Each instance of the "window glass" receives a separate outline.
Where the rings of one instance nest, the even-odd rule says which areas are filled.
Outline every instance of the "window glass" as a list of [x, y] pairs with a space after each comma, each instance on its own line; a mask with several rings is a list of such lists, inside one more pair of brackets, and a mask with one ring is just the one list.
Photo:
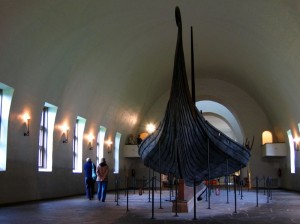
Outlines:
[[44, 105], [41, 115], [40, 127], [39, 134], [39, 142], [38, 163], [38, 170], [42, 172], [51, 172], [52, 170], [53, 158], [53, 139], [54, 129], [55, 119], [57, 112], [57, 107], [51, 104], [46, 102]]
[[97, 158], [96, 160], [98, 165], [101, 161], [101, 160], [104, 156], [104, 143], [106, 128], [102, 126], [100, 126], [100, 127], [97, 138]]
[[121, 134], [117, 132], [115, 138], [115, 142], [114, 147], [115, 145], [114, 155], [115, 165], [114, 169], [114, 173], [119, 173], [119, 150], [120, 144]]
[[[2, 103], [3, 95], [3, 91], [4, 90], [0, 89], [0, 128], [1, 126], [2, 114]], [[0, 137], [1, 135], [1, 128], [0, 129]]]
[[7, 143], [8, 125], [9, 115], [12, 98], [14, 91], [14, 89], [2, 83], [0, 83], [0, 171], [6, 171], [7, 153]]
[[294, 142], [291, 130], [288, 130], [287, 133], [289, 142], [290, 150], [290, 165], [291, 173], [294, 174], [295, 172], [295, 153]]
[[44, 107], [42, 112], [41, 119], [39, 135], [39, 159], [38, 164], [39, 168], [43, 168], [46, 169], [47, 167], [47, 154], [48, 130], [48, 107]]
[[73, 172], [76, 173], [81, 173], [82, 171], [82, 157], [83, 139], [84, 129], [86, 121], [87, 120], [83, 118], [78, 116], [76, 120], [76, 123], [74, 128], [73, 141]]
[[73, 136], [73, 171], [75, 171], [79, 168], [77, 168], [78, 160], [78, 119], [77, 119], [75, 124]]

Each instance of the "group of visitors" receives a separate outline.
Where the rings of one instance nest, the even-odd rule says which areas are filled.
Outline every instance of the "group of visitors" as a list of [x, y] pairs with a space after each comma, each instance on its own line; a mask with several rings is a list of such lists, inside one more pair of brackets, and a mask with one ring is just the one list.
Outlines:
[[94, 186], [96, 181], [98, 187], [97, 192], [97, 196], [99, 201], [105, 202], [106, 196], [107, 187], [108, 183], [108, 179], [109, 167], [106, 162], [105, 158], [101, 158], [101, 162], [96, 168], [96, 166], [89, 157], [88, 159], [87, 157], [85, 165], [84, 163], [85, 180], [86, 194], [86, 195], [89, 200], [92, 200], [94, 195]]

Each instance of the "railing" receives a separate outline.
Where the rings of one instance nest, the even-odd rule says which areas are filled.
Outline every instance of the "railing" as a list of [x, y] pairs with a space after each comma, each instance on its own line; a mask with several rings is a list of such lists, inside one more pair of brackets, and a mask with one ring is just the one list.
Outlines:
[[[154, 218], [154, 192], [159, 189], [160, 193], [159, 199], [160, 203], [160, 208], [162, 208], [162, 203], [161, 194], [163, 183], [160, 178], [158, 178], [154, 175], [147, 178], [144, 175], [141, 179], [134, 176], [129, 177], [125, 176], [122, 177], [116, 173], [115, 178], [115, 202], [119, 205], [120, 192], [124, 192], [126, 198], [127, 212], [129, 205], [129, 195], [135, 194], [137, 189], [139, 194], [142, 195], [148, 190], [148, 202], [152, 202], [152, 218]], [[237, 213], [237, 208], [239, 204], [238, 199], [238, 195], [240, 196], [240, 200], [243, 200], [244, 194], [247, 195], [244, 191], [247, 187], [244, 179], [240, 179], [238, 176], [232, 175], [228, 175], [224, 182], [220, 182], [218, 179], [203, 182], [205, 186], [200, 193], [199, 191], [196, 199], [196, 189], [194, 185], [194, 219], [196, 219], [196, 200], [200, 203], [208, 202], [208, 208], [211, 209], [210, 204], [210, 197], [212, 197], [214, 190], [216, 196], [220, 196], [220, 191], [223, 187], [223, 191], [227, 192], [227, 204], [229, 204], [229, 192], [234, 190], [234, 213]], [[278, 187], [278, 178], [268, 177], [263, 176], [261, 177], [256, 177], [250, 180], [252, 183], [253, 188], [248, 188], [248, 192], [251, 191], [256, 193], [256, 207], [258, 207], [258, 203], [264, 203], [265, 199], [267, 204], [271, 202], [273, 195], [273, 190]], [[177, 213], [178, 180], [171, 175], [169, 175], [168, 182], [165, 182], [164, 188], [169, 190], [170, 194], [170, 199], [165, 201], [173, 202], [175, 207], [175, 216], [178, 216]], [[202, 200], [204, 197], [204, 193], [206, 201]], [[263, 200], [259, 200], [260, 196]]]

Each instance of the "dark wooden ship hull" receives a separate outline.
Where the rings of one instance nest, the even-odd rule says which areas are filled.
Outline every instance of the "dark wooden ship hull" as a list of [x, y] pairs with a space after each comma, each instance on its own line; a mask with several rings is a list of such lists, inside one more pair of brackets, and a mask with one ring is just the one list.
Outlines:
[[220, 177], [235, 172], [246, 166], [250, 156], [250, 152], [247, 148], [228, 137], [222, 133], [205, 120], [203, 116], [196, 107], [191, 97], [187, 80], [182, 40], [182, 28], [179, 8], [176, 8], [176, 21], [178, 28], [178, 33], [171, 91], [164, 118], [159, 127], [140, 144], [139, 149], [139, 153], [145, 165], [160, 173], [167, 174], [174, 174], [177, 178], [184, 179], [187, 186], [193, 186], [194, 182], [199, 183], [205, 180]]

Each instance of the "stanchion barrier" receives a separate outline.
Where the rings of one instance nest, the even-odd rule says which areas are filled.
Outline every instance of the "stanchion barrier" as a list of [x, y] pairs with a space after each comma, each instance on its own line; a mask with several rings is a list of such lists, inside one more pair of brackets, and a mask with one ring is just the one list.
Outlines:
[[175, 217], [178, 217], [178, 202], [177, 204], [178, 200], [178, 182], [176, 177], [175, 181], [174, 185], [175, 183]]
[[[270, 203], [270, 200], [272, 200], [273, 193], [272, 188], [272, 178], [269, 176], [265, 177], [264, 175], [262, 178], [259, 178], [258, 175], [255, 179], [256, 185], [256, 207], [258, 207], [258, 206], [259, 188], [262, 188], [263, 190], [263, 195], [266, 195], [267, 198], [266, 203]], [[260, 187], [258, 186], [262, 186]]]
[[127, 191], [126, 197], [127, 201], [126, 200], [127, 204], [127, 210], [126, 210], [128, 213], [129, 209], [129, 193], [128, 195], [129, 190], [128, 187], [129, 189], [128, 178], [129, 177], [126, 178], [127, 182], [126, 180], [127, 185], [126, 190], [127, 188], [126, 192]]
[[208, 190], [208, 185], [206, 185], [206, 192], [205, 190], [206, 196], [206, 201], [208, 201], [208, 192], [209, 188]]
[[160, 194], [160, 205], [159, 209], [163, 209], [162, 204], [162, 183], [161, 174], [160, 172], [160, 177], [159, 181], [160, 191], [159, 196]]
[[[254, 179], [256, 184], [255, 183], [256, 199], [256, 207], [259, 207], [259, 188], [264, 189], [267, 196], [267, 203], [269, 203], [272, 198], [272, 193], [273, 179], [270, 177], [261, 177], [261, 179], [257, 175]], [[125, 184], [126, 192], [127, 211], [129, 211], [129, 198], [130, 182], [129, 178], [131, 177], [126, 177], [124, 183], [121, 181], [119, 175], [115, 175], [115, 200], [119, 206], [119, 200], [118, 193], [121, 188], [119, 188], [120, 182], [122, 187]], [[237, 190], [238, 185], [243, 186], [243, 182], [238, 180], [236, 176], [233, 176], [234, 203], [234, 213], [237, 213]], [[175, 212], [175, 217], [179, 216], [178, 215], [178, 188], [178, 181], [176, 178], [174, 183], [175, 189], [175, 200], [173, 200], [173, 212]], [[156, 179], [154, 175], [150, 181], [149, 185], [152, 191], [152, 219], [154, 219], [154, 215], [155, 209], [154, 211], [155, 201], [154, 197], [155, 187], [155, 181]], [[194, 213], [193, 220], [197, 220], [196, 205], [196, 183], [194, 179]], [[209, 190], [208, 186], [210, 181], [206, 181], [206, 189], [201, 194], [201, 195], [205, 193], [209, 195]], [[216, 196], [218, 191], [219, 187], [215, 188]], [[243, 190], [241, 188], [241, 195], [243, 194]], [[247, 193], [243, 196], [247, 197]], [[160, 184], [161, 186], [161, 181]], [[262, 195], [262, 190], [261, 193]]]
[[226, 185], [227, 199], [226, 203], [229, 204], [229, 180], [230, 178], [228, 170], [228, 158], [226, 161]]
[[272, 200], [272, 188], [271, 179], [272, 181], [271, 177], [268, 177], [268, 182], [269, 196], [269, 200]]
[[[152, 181], [154, 182], [154, 187], [155, 185], [155, 180], [153, 178], [155, 176], [154, 173], [154, 169], [152, 169]], [[155, 190], [155, 187], [154, 188]]]
[[115, 195], [114, 193], [115, 197], [115, 203], [117, 200], [117, 175], [115, 175]]
[[132, 177], [132, 182], [133, 192], [135, 195], [136, 181], [135, 176]]
[[154, 177], [152, 177], [152, 219], [154, 219]]
[[[272, 189], [273, 183], [275, 183], [272, 178], [268, 176], [264, 177], [260, 177], [256, 176], [253, 182], [255, 182], [256, 200], [256, 207], [259, 207], [259, 188], [265, 191], [267, 198], [267, 203], [270, 203], [273, 194]], [[123, 189], [118, 187], [125, 185], [126, 193], [125, 193], [127, 200], [127, 211], [129, 211], [129, 192], [131, 184], [130, 177], [126, 177], [124, 181], [120, 181], [119, 175], [115, 175], [115, 200], [119, 206], [119, 199], [118, 192]], [[238, 191], [237, 187], [240, 186], [240, 188], [241, 200], [245, 195], [245, 199], [247, 196], [247, 192], [244, 196], [243, 187], [243, 181], [238, 181], [237, 177], [233, 176], [233, 180], [234, 186], [233, 184], [234, 194], [234, 213], [237, 213], [237, 191]], [[152, 190], [152, 205], [153, 209], [154, 209], [154, 202], [155, 182], [159, 183], [161, 187], [161, 180], [156, 180], [158, 179], [154, 176], [150, 179], [150, 183], [145, 183], [140, 190], [146, 185], [150, 186]], [[175, 198], [173, 206], [173, 209], [175, 209], [175, 216], [178, 216], [178, 181], [179, 180], [175, 179]], [[194, 182], [194, 215], [193, 220], [197, 220], [196, 213], [196, 186]], [[205, 193], [208, 198], [210, 196], [209, 187], [210, 181], [206, 181], [206, 185], [207, 189], [202, 192], [201, 195]], [[220, 188], [217, 186], [215, 189], [215, 195], [219, 195]], [[161, 188], [160, 189], [160, 209], [162, 204], [161, 201]], [[152, 217], [154, 218], [154, 210]], [[145, 178], [144, 176], [143, 181], [144, 183]], [[263, 192], [261, 190], [261, 195]], [[151, 196], [150, 199], [151, 201]], [[198, 198], [197, 199], [199, 202]]]
[[269, 177], [267, 177], [267, 183], [266, 181], [267, 191], [267, 203], [269, 203], [270, 196], [269, 185]]
[[265, 176], [263, 176], [264, 183], [263, 181], [264, 185], [264, 188], [263, 186], [264, 191], [264, 195], [265, 195], [266, 185]]
[[117, 204], [115, 205], [119, 206], [119, 177], [120, 176], [116, 175], [116, 199], [115, 197]]
[[236, 195], [237, 197], [236, 192], [236, 176], [232, 176], [234, 177], [234, 199], [235, 209], [234, 213], [237, 213], [237, 200]]
[[174, 196], [174, 187], [173, 176], [172, 178], [171, 187], [171, 192], [173, 198]]
[[236, 176], [236, 179], [238, 191], [238, 195], [242, 194], [241, 193], [240, 179], [239, 181], [240, 177], [238, 176]]
[[194, 215], [193, 220], [197, 220], [196, 215], [196, 181], [194, 180], [193, 188], [194, 198]]
[[149, 171], [148, 176], [148, 187], [149, 195], [148, 200], [149, 198], [148, 202], [150, 202], [150, 174], [151, 176], [150, 172], [151, 174], [150, 169], [150, 160], [149, 163], [149, 168], [148, 173]]
[[211, 188], [211, 184], [209, 180], [208, 183], [207, 187], [208, 201], [208, 208], [206, 209], [211, 209], [211, 193], [212, 189]]
[[243, 197], [243, 180], [240, 180], [240, 184], [241, 194], [241, 198], [240, 198], [242, 201]]
[[128, 195], [127, 194], [127, 190], [128, 182], [127, 184], [128, 179], [125, 175], [124, 177], [124, 184], [125, 182], [124, 191], [124, 196]]
[[142, 183], [142, 193], [144, 193], [145, 183], [146, 183], [145, 176], [143, 176]]
[[207, 166], [208, 172], [208, 179], [207, 177], [208, 181], [208, 209], [211, 209], [210, 204], [211, 189], [210, 180], [210, 144], [209, 144], [210, 142], [208, 138], [208, 151], [207, 155], [208, 167]]
[[171, 179], [171, 175], [169, 172], [168, 176], [169, 186], [169, 197], [170, 195], [169, 200], [171, 201], [172, 194], [171, 191], [171, 186], [172, 180]]
[[256, 177], [256, 207], [258, 207], [258, 190], [259, 192], [258, 183], [258, 177]]

